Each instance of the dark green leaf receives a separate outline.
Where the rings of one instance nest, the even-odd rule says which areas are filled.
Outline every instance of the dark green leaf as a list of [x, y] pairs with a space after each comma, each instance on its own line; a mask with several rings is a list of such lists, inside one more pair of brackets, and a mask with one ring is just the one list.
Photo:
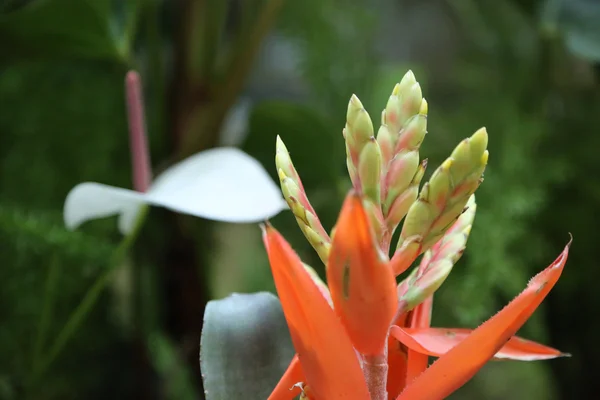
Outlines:
[[234, 294], [224, 299], [209, 302], [205, 310], [200, 359], [205, 391], [207, 400], [244, 399], [266, 399], [274, 388], [295, 354], [285, 319], [278, 299], [270, 293], [261, 292], [253, 294]]
[[0, 42], [4, 55], [26, 57], [44, 57], [75, 56], [89, 58], [127, 61], [130, 56], [129, 52], [138, 10], [139, 0], [114, 1], [110, 0], [36, 0], [12, 11], [0, 14]]

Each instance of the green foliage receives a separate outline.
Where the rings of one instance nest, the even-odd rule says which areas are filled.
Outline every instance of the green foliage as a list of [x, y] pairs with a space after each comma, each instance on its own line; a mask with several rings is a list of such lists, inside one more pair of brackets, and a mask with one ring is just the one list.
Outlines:
[[150, 335], [148, 346], [152, 361], [155, 368], [165, 381], [161, 393], [164, 399], [169, 400], [192, 400], [197, 398], [196, 390], [192, 381], [192, 377], [184, 361], [178, 352], [177, 344], [165, 335], [159, 332]]
[[[48, 62], [44, 63], [21, 63], [5, 68], [0, 76], [0, 97], [4, 100], [0, 112], [1, 193], [0, 212], [0, 231], [3, 260], [1, 269], [3, 322], [0, 343], [3, 356], [2, 374], [8, 374], [7, 386], [18, 394], [23, 384], [32, 379], [34, 367], [43, 357], [74, 306], [107, 264], [114, 247], [108, 233], [115, 233], [114, 222], [92, 224], [97, 236], [76, 232], [68, 232], [63, 228], [61, 212], [64, 196], [75, 183], [90, 179], [126, 185], [128, 166], [122, 96], [122, 76], [116, 71], [84, 63]], [[44, 381], [45, 390], [42, 398], [69, 398], [77, 389], [72, 387], [69, 378], [73, 374], [82, 378], [79, 386], [94, 385], [87, 374], [107, 368], [107, 363], [101, 360], [84, 373], [70, 365], [91, 358], [99, 358], [99, 353], [118, 343], [113, 326], [103, 313], [93, 313], [89, 325], [85, 326], [72, 344], [69, 355], [58, 362], [63, 368], [54, 369]], [[86, 347], [86, 337], [94, 337], [101, 334], [93, 347]], [[108, 305], [104, 296], [100, 301], [104, 308]]]
[[290, 1], [286, 3], [280, 22], [280, 30], [290, 37], [293, 43], [298, 45], [302, 56], [298, 67], [307, 81], [314, 96], [313, 106], [329, 112], [338, 121], [340, 134], [343, 127], [346, 105], [353, 92], [362, 98], [368, 96], [377, 75], [380, 57], [376, 54], [374, 43], [377, 19], [367, 0], [349, 0], [341, 8], [338, 0], [307, 0], [302, 2]]
[[41, 56], [55, 58], [69, 56], [127, 62], [130, 56], [130, 51], [140, 0], [129, 0], [121, 2], [110, 0], [84, 0], [74, 2], [70, 0], [32, 0], [20, 7], [6, 8], [0, 14], [0, 44], [4, 52], [10, 51], [12, 56], [32, 58]]

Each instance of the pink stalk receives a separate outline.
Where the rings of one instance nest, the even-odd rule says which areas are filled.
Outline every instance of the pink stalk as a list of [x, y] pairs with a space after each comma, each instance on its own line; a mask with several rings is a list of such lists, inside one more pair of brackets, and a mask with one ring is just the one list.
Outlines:
[[387, 337], [386, 339], [386, 344], [384, 352], [382, 354], [372, 355], [363, 355], [363, 361], [362, 365], [365, 378], [370, 395], [371, 400], [388, 400], [387, 386], [388, 370], [387, 343]]
[[146, 130], [143, 99], [141, 83], [141, 79], [138, 73], [132, 70], [127, 73], [125, 81], [126, 97], [126, 101], [128, 117], [130, 145], [133, 175], [133, 186], [136, 191], [141, 192], [146, 192], [150, 187], [152, 176]]

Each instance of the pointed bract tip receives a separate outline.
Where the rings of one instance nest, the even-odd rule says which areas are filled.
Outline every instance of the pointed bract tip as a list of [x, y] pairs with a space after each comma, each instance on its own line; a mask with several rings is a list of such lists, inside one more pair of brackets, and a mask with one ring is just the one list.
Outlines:
[[571, 232], [568, 233], [568, 234], [570, 238], [569, 242], [567, 243], [566, 247], [570, 248], [571, 245], [573, 241], [573, 236]]
[[[422, 98], [422, 89], [419, 83], [417, 82], [416, 82], [411, 86], [410, 91], [413, 92], [413, 95], [418, 98]], [[419, 108], [422, 104], [422, 99], [419, 106]]]
[[425, 115], [425, 117], [428, 113], [428, 103], [425, 98], [423, 98], [420, 105], [419, 114]]
[[281, 135], [277, 135], [276, 140], [276, 151], [283, 151], [287, 152], [287, 149], [283, 141], [280, 136]]
[[259, 227], [261, 230], [263, 236], [264, 236], [271, 232], [275, 230], [272, 226], [270, 222], [267, 220], [266, 220], [261, 223], [259, 223]]
[[363, 106], [361, 102], [356, 94], [352, 94], [352, 95], [349, 102], [352, 106], [356, 107], [363, 108]]
[[416, 82], [416, 78], [412, 70], [410, 68], [405, 74], [402, 79], [400, 83], [401, 84], [405, 83], [409, 81], [412, 82]]
[[476, 201], [475, 194], [472, 194], [468, 200], [466, 205], [465, 208], [466, 210], [474, 205], [476, 205]]
[[489, 158], [489, 151], [487, 150], [482, 154], [481, 159], [481, 164], [483, 165], [487, 165]]
[[471, 140], [484, 140], [487, 145], [488, 137], [488, 133], [486, 127], [482, 127], [476, 131], [471, 137]]

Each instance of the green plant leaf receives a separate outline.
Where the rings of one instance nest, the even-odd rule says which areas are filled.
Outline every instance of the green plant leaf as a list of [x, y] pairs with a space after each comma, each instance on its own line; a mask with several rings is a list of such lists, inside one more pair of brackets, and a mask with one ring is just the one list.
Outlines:
[[265, 292], [250, 294], [233, 294], [225, 299], [210, 301], [206, 306], [201, 344], [200, 359], [206, 400], [242, 399], [246, 398], [259, 399], [267, 398], [285, 371], [294, 354], [289, 332], [279, 300], [273, 294]]
[[15, 57], [49, 57], [72, 56], [97, 59], [126, 61], [130, 58], [129, 54], [140, 4], [139, 0], [116, 1], [110, 0], [35, 0], [11, 11], [0, 13], [0, 42], [4, 55]]
[[198, 398], [192, 377], [187, 365], [181, 356], [180, 350], [172, 340], [161, 332], [156, 331], [150, 334], [148, 340], [148, 348], [152, 363], [162, 380], [163, 394], [165, 400], [192, 400]]

